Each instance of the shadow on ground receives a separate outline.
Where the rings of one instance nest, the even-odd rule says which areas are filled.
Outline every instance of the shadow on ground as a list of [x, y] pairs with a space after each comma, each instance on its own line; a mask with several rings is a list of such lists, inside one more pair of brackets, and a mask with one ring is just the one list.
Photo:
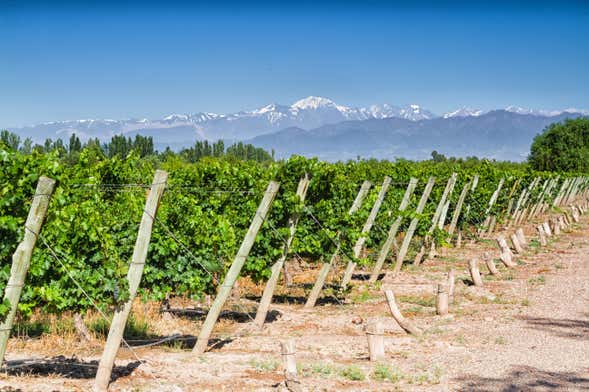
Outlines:
[[533, 367], [523, 366], [518, 366], [513, 368], [511, 372], [504, 377], [490, 378], [482, 377], [475, 375], [469, 375], [461, 378], [455, 379], [460, 385], [457, 391], [468, 392], [489, 392], [493, 391], [510, 392], [552, 391], [556, 390], [563, 391], [585, 391], [589, 390], [589, 379], [586, 372], [581, 373], [565, 372], [556, 372], [544, 371]]
[[[208, 313], [208, 309], [202, 308], [187, 308], [177, 309], [171, 308], [169, 309], [163, 309], [162, 312], [166, 312], [178, 317], [188, 318], [194, 320], [204, 320]], [[221, 320], [230, 320], [239, 323], [244, 323], [251, 322], [256, 316], [256, 311], [243, 311], [225, 310], [220, 313], [219, 318]], [[267, 314], [265, 322], [270, 323], [276, 321], [282, 314], [277, 310], [270, 310]]]
[[552, 334], [559, 337], [584, 340], [589, 339], [589, 321], [587, 320], [564, 319], [546, 318], [539, 318], [523, 316], [519, 318], [526, 322], [529, 328]]
[[[57, 357], [42, 359], [30, 359], [6, 361], [5, 365], [2, 367], [2, 371], [9, 375], [18, 376], [28, 375], [35, 376], [43, 376], [56, 375], [62, 377], [74, 379], [90, 379], [95, 377], [98, 366], [98, 361], [84, 361], [75, 357], [68, 358], [64, 356], [55, 356]], [[121, 377], [129, 376], [142, 363], [139, 361], [133, 361], [124, 366], [114, 366], [110, 381], [114, 381]]]

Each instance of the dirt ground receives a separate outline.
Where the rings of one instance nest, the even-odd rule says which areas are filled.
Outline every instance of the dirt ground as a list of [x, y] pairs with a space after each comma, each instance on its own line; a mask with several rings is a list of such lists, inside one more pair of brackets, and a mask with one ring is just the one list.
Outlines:
[[[372, 288], [357, 279], [345, 300], [324, 299], [313, 309], [304, 311], [302, 301], [317, 270], [303, 269], [295, 278], [298, 288], [280, 288], [271, 318], [262, 330], [253, 328], [249, 317], [243, 314], [243, 306], [255, 312], [255, 301], [262, 290], [244, 281], [240, 285], [244, 299], [234, 313], [228, 312], [215, 329], [215, 337], [222, 340], [203, 356], [192, 356], [190, 350], [202, 319], [202, 314], [161, 314], [145, 305], [137, 304], [135, 311], [147, 317], [158, 336], [182, 335], [182, 339], [165, 346], [135, 348], [140, 363], [129, 349], [120, 350], [111, 391], [186, 391], [285, 390], [279, 341], [291, 337], [296, 341], [299, 389], [313, 391], [535, 391], [552, 390], [575, 391], [589, 390], [589, 213], [560, 235], [551, 237], [548, 246], [541, 248], [535, 240], [521, 255], [516, 255], [517, 267], [508, 270], [496, 259], [499, 275], [491, 276], [481, 261], [484, 288], [472, 287], [466, 265], [472, 257], [482, 258], [484, 251], [498, 258], [499, 252], [494, 240], [497, 234], [510, 235], [514, 230], [505, 229], [490, 238], [448, 250], [441, 256], [418, 267], [410, 266], [394, 279], [388, 274]], [[82, 391], [91, 389], [103, 341], [80, 342], [76, 335], [11, 338], [7, 355], [9, 370], [0, 374], [0, 391]], [[436, 316], [434, 286], [445, 279], [449, 269], [455, 269], [457, 278], [456, 292], [448, 316]], [[386, 360], [378, 363], [369, 362], [365, 324], [378, 319], [384, 324]], [[420, 338], [407, 335], [391, 317], [382, 289], [393, 289], [402, 313], [425, 332]], [[537, 238], [532, 223], [523, 226], [528, 240]], [[365, 277], [368, 271], [358, 271], [357, 278]]]

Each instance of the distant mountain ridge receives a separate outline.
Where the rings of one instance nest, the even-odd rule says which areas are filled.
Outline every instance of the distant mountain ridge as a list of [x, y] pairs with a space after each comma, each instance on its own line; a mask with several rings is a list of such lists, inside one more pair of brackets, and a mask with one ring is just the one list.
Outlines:
[[274, 149], [277, 157], [287, 157], [293, 154], [318, 157], [329, 161], [371, 157], [379, 159], [394, 159], [400, 157], [419, 160], [428, 159], [433, 150], [451, 156], [465, 157], [472, 156], [494, 158], [500, 160], [522, 161], [526, 158], [533, 138], [551, 123], [581, 116], [583, 114], [564, 112], [552, 117], [517, 113], [505, 110], [495, 110], [483, 114], [445, 117], [416, 121], [394, 118], [342, 122], [337, 124], [331, 124], [309, 130], [292, 127], [281, 131], [252, 138], [247, 142], [266, 149]]
[[[397, 106], [389, 104], [374, 105], [366, 107], [352, 107], [340, 105], [329, 99], [315, 96], [309, 96], [290, 105], [270, 104], [257, 109], [227, 114], [221, 114], [201, 112], [193, 114], [172, 114], [160, 119], [131, 119], [127, 120], [91, 119], [47, 122], [29, 126], [7, 128], [24, 138], [31, 137], [35, 143], [41, 143], [47, 138], [55, 139], [59, 138], [66, 139], [74, 132], [83, 140], [95, 138], [105, 142], [115, 135], [122, 134], [132, 137], [137, 134], [153, 137], [157, 148], [162, 149], [167, 146], [176, 149], [192, 145], [196, 140], [216, 140], [221, 139], [229, 141], [251, 140], [262, 143], [265, 147], [280, 150], [283, 146], [269, 146], [265, 141], [277, 138], [277, 132], [295, 129], [317, 132], [322, 129], [332, 129], [341, 130], [342, 124], [358, 122], [366, 124], [381, 121], [399, 125], [394, 128], [394, 133], [400, 136], [403, 132], [414, 133], [418, 130], [426, 128], [435, 133], [457, 119], [473, 120], [477, 124], [484, 124], [490, 113], [499, 112], [509, 113], [525, 117], [511, 117], [510, 121], [521, 121], [531, 124], [553, 122], [548, 120], [564, 115], [588, 115], [589, 111], [576, 109], [549, 111], [527, 109], [511, 106], [503, 110], [489, 111], [464, 107], [439, 116], [416, 104]], [[367, 136], [364, 132], [349, 135], [351, 141], [360, 135]], [[368, 140], [359, 140], [357, 147], [365, 144]], [[371, 154], [371, 150], [364, 149], [361, 154]], [[350, 150], [350, 156], [359, 155]], [[383, 155], [375, 152], [376, 156]]]

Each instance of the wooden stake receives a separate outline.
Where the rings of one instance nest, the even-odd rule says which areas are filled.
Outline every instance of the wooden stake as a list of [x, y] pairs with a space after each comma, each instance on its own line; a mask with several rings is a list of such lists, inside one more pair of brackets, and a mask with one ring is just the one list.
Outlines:
[[555, 236], [556, 235], [560, 235], [561, 233], [560, 220], [559, 222], [558, 218], [553, 218], [555, 219], [551, 219], [550, 222], [552, 226], [552, 230]]
[[439, 315], [444, 315], [448, 314], [448, 304], [449, 300], [448, 295], [448, 284], [438, 284], [437, 289], [436, 312]]
[[516, 230], [516, 234], [518, 238], [520, 244], [523, 248], [527, 248], [528, 244], [527, 240], [524, 233], [523, 229], [519, 228]]
[[[395, 221], [391, 226], [387, 234], [387, 237], [380, 251], [373, 270], [370, 277], [369, 282], [372, 283], [376, 282], [386, 259], [393, 245], [396, 241], [396, 236], [402, 220], [402, 216], [398, 216]], [[398, 210], [400, 212], [404, 211], [408, 206], [410, 198], [414, 191], [418, 180], [415, 178], [411, 178], [408, 185]]]
[[161, 197], [165, 189], [168, 176], [167, 172], [160, 170], [156, 170], [151, 188], [149, 192], [139, 228], [138, 234], [127, 275], [129, 290], [129, 299], [115, 311], [110, 327], [107, 339], [98, 368], [94, 385], [95, 391], [106, 391], [110, 381], [113, 365], [121, 343], [125, 326], [135, 297], [140, 283], [147, 256], [152, 229], [159, 205]]
[[469, 262], [469, 271], [474, 285], [478, 287], [482, 287], [483, 286], [483, 282], [480, 273], [478, 265], [478, 260], [472, 258]]
[[[396, 263], [393, 272], [394, 275], [396, 275], [400, 272], [404, 259], [406, 255], [412, 238], [417, 226], [419, 220], [417, 217], [412, 219], [412, 220], [407, 231], [401, 247], [397, 256]], [[420, 200], [418, 205], [416, 209], [416, 214], [421, 214], [423, 210], [428, 199], [435, 182], [435, 177], [430, 177], [427, 183]]]
[[466, 182], [464, 185], [453, 213], [452, 219], [448, 231], [450, 238], [451, 238], [457, 225], [461, 212], [463, 204], [470, 188], [470, 182]]
[[[421, 253], [425, 254], [425, 245], [429, 240], [436, 227], [438, 226], [440, 221], [442, 221], [442, 226], [445, 219], [444, 209], [446, 208], [446, 202], [448, 198], [452, 193], [457, 179], [457, 173], [454, 172], [448, 180], [445, 187], [444, 191], [437, 205], [436, 209], [432, 218], [432, 224], [429, 229], [423, 242], [422, 249]], [[434, 244], [430, 249], [430, 252], [428, 258], [434, 258], [435, 246]], [[421, 258], [415, 260], [414, 264], [420, 264]]]
[[537, 229], [539, 236], [539, 241], [541, 246], [546, 246], [547, 244], [546, 236], [543, 225], [539, 225], [538, 224]]
[[[363, 249], [365, 241], [368, 236], [376, 218], [379, 210], [384, 200], [391, 182], [391, 177], [385, 176], [383, 183], [369, 215], [361, 231], [361, 235], [356, 242], [353, 251], [354, 258], [359, 258]], [[356, 264], [353, 260], [349, 260], [341, 284], [341, 285], [344, 290], [351, 280], [356, 266]]]
[[258, 232], [266, 218], [279, 187], [279, 183], [271, 181], [266, 190], [263, 198], [253, 218], [247, 233], [237, 253], [231, 266], [228, 271], [222, 284], [219, 288], [217, 295], [209, 311], [200, 331], [193, 353], [197, 355], [204, 353], [207, 347], [209, 338], [212, 332], [213, 328], [230, 293], [232, 288], [236, 281], [250, 251], [254, 243]]
[[[332, 267], [337, 259], [340, 249], [340, 243], [339, 238], [340, 234], [338, 231], [336, 242], [337, 246], [328, 264], [324, 264], [321, 269], [314, 286], [306, 303], [304, 308], [310, 308], [314, 307], [315, 303], [323, 288], [326, 279]], [[348, 213], [349, 215], [353, 215], [360, 207], [363, 201], [366, 196], [371, 185], [370, 181], [364, 181]]]
[[510, 237], [511, 240], [514, 248], [515, 252], [519, 254], [523, 253], [523, 249], [516, 234], [512, 234]]
[[338, 242], [336, 249], [331, 258], [329, 263], [324, 263], [318, 275], [315, 283], [304, 306], [306, 308], [310, 308], [314, 307], [319, 296], [322, 290], [328, 275], [333, 265], [334, 265], [339, 252], [340, 247]]
[[547, 236], [548, 237], [552, 236], [552, 233], [550, 228], [548, 222], [544, 222], [542, 225], [544, 229], [545, 233]]
[[384, 330], [383, 326], [381, 322], [369, 322], [366, 328], [366, 332], [368, 343], [370, 361], [381, 361], [385, 359], [384, 342]]
[[456, 270], [452, 269], [448, 272], [447, 278], [448, 288], [448, 292], [449, 302], [453, 301], [454, 296], [455, 284], [455, 271]]
[[459, 230], [456, 242], [456, 248], [460, 249], [462, 246], [462, 232], [463, 231]]
[[498, 236], [497, 238], [497, 242], [501, 251], [500, 258], [503, 263], [508, 267], [514, 267], [518, 265], [512, 261], [512, 253], [506, 242], [505, 238], [502, 236]]
[[497, 275], [498, 273], [498, 271], [496, 267], [493, 259], [491, 255], [487, 252], [485, 252], [484, 256], [484, 260], [488, 269], [490, 274], [493, 275]]
[[400, 311], [396, 303], [394, 293], [390, 290], [385, 290], [385, 296], [392, 316], [401, 328], [410, 334], [418, 336], [422, 335], [422, 331], [412, 323], [406, 319], [404, 317]]
[[6, 285], [3, 299], [10, 303], [10, 308], [4, 320], [0, 325], [0, 365], [2, 365], [8, 341], [13, 324], [22, 291], [30, 265], [32, 254], [46, 215], [51, 197], [55, 187], [55, 180], [43, 176], [39, 178], [31, 206], [25, 224], [25, 228], [23, 240], [18, 245], [12, 257], [12, 264], [10, 272], [10, 276]]
[[285, 374], [286, 379], [289, 380], [296, 379], [297, 375], [296, 355], [295, 346], [295, 339], [288, 339], [280, 342], [281, 348], [281, 353]]
[[[284, 267], [285, 278], [287, 285], [290, 285], [291, 281], [290, 275], [287, 270], [286, 259], [290, 251], [291, 246], [295, 236], [296, 228], [299, 218], [299, 214], [293, 214], [289, 220], [289, 225], [290, 233], [288, 238], [282, 248], [282, 255], [272, 268], [272, 273], [266, 285], [257, 310], [254, 323], [260, 327], [262, 327], [265, 321], [280, 274], [281, 271]], [[309, 184], [309, 179], [307, 173], [299, 182], [296, 194], [301, 202], [304, 202]]]

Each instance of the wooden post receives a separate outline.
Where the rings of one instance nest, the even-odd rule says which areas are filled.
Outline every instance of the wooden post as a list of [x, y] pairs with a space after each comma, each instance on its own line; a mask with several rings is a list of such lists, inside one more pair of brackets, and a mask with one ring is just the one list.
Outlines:
[[461, 248], [462, 244], [462, 231], [460, 230], [459, 229], [456, 241], [456, 248]]
[[281, 348], [281, 353], [282, 359], [285, 375], [286, 380], [293, 380], [297, 378], [297, 374], [295, 343], [294, 339], [288, 339], [280, 342]]
[[[330, 259], [330, 262], [323, 265], [312, 290], [305, 305], [305, 308], [313, 308], [317, 299], [323, 288], [326, 279], [332, 267], [337, 259], [340, 249], [339, 237], [340, 233], [338, 231], [337, 236], [337, 244], [336, 249]], [[364, 181], [348, 213], [349, 215], [353, 215], [360, 207], [363, 201], [366, 196], [371, 185], [370, 181]]]
[[522, 228], [518, 228], [516, 231], [516, 234], [518, 238], [520, 244], [523, 248], [527, 248], [528, 244], [528, 243]]
[[[500, 192], [502, 188], [505, 181], [505, 178], [501, 178], [496, 189], [492, 195], [489, 201], [488, 206], [486, 210], [485, 215], [487, 217], [485, 221], [488, 222], [492, 222], [495, 217], [491, 217], [490, 214], [491, 211], [498, 198]], [[488, 227], [487, 230], [490, 234], [492, 232], [493, 228], [494, 227]]]
[[495, 217], [494, 215], [490, 217], [490, 220], [488, 228], [487, 233], [490, 234], [494, 231], [496, 224], [497, 220], [496, 219], [496, 215]]
[[548, 237], [552, 236], [552, 233], [550, 228], [548, 222], [544, 222], [542, 225], [546, 234]]
[[[353, 251], [353, 255], [356, 259], [360, 257], [366, 239], [373, 225], [379, 210], [384, 200], [391, 182], [391, 177], [385, 176], [383, 183], [369, 215], [362, 229], [361, 234], [354, 246]], [[342, 288], [346, 288], [347, 284], [351, 281], [356, 264], [353, 260], [349, 260], [341, 284]]]
[[437, 314], [442, 316], [448, 314], [448, 304], [449, 300], [448, 295], [448, 284], [437, 284], [436, 311]]
[[453, 213], [452, 219], [448, 231], [450, 238], [452, 238], [453, 234], [458, 222], [464, 201], [470, 188], [470, 182], [466, 182], [464, 185]]
[[497, 275], [498, 273], [498, 271], [493, 260], [492, 256], [487, 252], [485, 252], [484, 255], [484, 260], [488, 269], [490, 274], [493, 275]]
[[304, 306], [306, 309], [314, 307], [319, 296], [322, 290], [328, 275], [333, 265], [334, 265], [339, 252], [340, 246], [339, 241], [335, 251], [331, 257], [329, 263], [324, 263], [322, 266], [315, 283]]
[[209, 338], [212, 332], [213, 328], [226, 301], [230, 294], [232, 288], [236, 281], [250, 251], [254, 243], [258, 232], [266, 218], [279, 187], [279, 183], [271, 181], [268, 186], [244, 239], [236, 255], [232, 264], [227, 273], [223, 282], [219, 288], [217, 295], [209, 311], [200, 331], [193, 353], [197, 355], [204, 353], [207, 347]]
[[[432, 219], [432, 224], [429, 229], [423, 242], [422, 249], [420, 253], [423, 254], [425, 253], [425, 248], [426, 244], [429, 240], [431, 235], [439, 224], [440, 221], [445, 221], [445, 216], [444, 211], [447, 205], [446, 203], [448, 198], [452, 193], [457, 179], [457, 173], [454, 172], [448, 180], [445, 187], [444, 191], [439, 201], [433, 216]], [[435, 245], [432, 240], [432, 244], [430, 248], [429, 258], [433, 258], [435, 250]], [[419, 264], [422, 258], [416, 259], [415, 264]]]
[[381, 322], [369, 322], [366, 328], [366, 332], [368, 343], [370, 361], [381, 361], [385, 359], [384, 344], [384, 330], [383, 326]]
[[512, 261], [512, 253], [506, 242], [505, 238], [502, 236], [498, 236], [497, 238], [497, 242], [499, 247], [501, 251], [500, 258], [503, 263], [508, 267], [514, 267], [518, 265]]
[[404, 317], [400, 311], [396, 303], [394, 293], [390, 290], [385, 290], [385, 296], [392, 316], [401, 328], [410, 334], [418, 336], [422, 335], [422, 331], [412, 323], [406, 319]]
[[[395, 221], [391, 226], [387, 234], [387, 237], [380, 251], [373, 270], [370, 277], [369, 282], [373, 284], [377, 280], [383, 265], [392, 247], [396, 240], [396, 236], [402, 220], [402, 216], [398, 216]], [[415, 178], [411, 178], [408, 185], [398, 210], [400, 212], [404, 211], [408, 206], [410, 198], [414, 191], [418, 180]]]
[[511, 240], [515, 251], [519, 254], [523, 253], [523, 249], [521, 245], [520, 244], [518, 237], [516, 234], [512, 234], [510, 237]]
[[546, 235], [544, 229], [545, 228], [541, 225], [537, 225], [537, 230], [539, 234], [539, 241], [541, 246], [546, 246], [547, 244]]
[[362, 184], [360, 189], [348, 213], [350, 215], [354, 214], [361, 206], [363, 201], [367, 195], [369, 191], [369, 190], [372, 185], [370, 181], [365, 180]]
[[550, 222], [552, 226], [552, 230], [555, 236], [556, 235], [560, 235], [561, 233], [560, 224], [559, 220], [555, 218], [556, 219], [551, 219]]
[[10, 308], [4, 320], [0, 325], [0, 365], [4, 364], [3, 363], [8, 341], [22, 291], [30, 265], [32, 255], [37, 239], [42, 227], [48, 208], [50, 199], [55, 187], [55, 180], [43, 176], [39, 178], [31, 206], [25, 224], [25, 228], [23, 240], [18, 245], [12, 257], [12, 263], [9, 280], [6, 285], [3, 299], [10, 303]]
[[[291, 278], [287, 279], [287, 272], [286, 259], [295, 236], [296, 228], [299, 218], [299, 214], [293, 214], [289, 220], [289, 224], [290, 234], [283, 246], [281, 256], [272, 268], [272, 273], [266, 285], [257, 310], [254, 323], [260, 327], [262, 327], [265, 321], [269, 307], [271, 303], [274, 291], [280, 276], [280, 271], [284, 268], [286, 284]], [[299, 183], [296, 194], [301, 202], [304, 202], [309, 184], [308, 174], [299, 181]]]
[[[393, 271], [394, 275], [398, 274], [400, 271], [405, 257], [409, 247], [410, 242], [415, 231], [419, 220], [416, 216], [415, 218], [413, 218], [407, 231], [401, 247], [397, 255], [396, 262], [395, 266]], [[420, 200], [416, 210], [416, 214], [421, 214], [423, 210], [428, 199], [435, 182], [435, 177], [430, 177], [427, 183]]]
[[149, 192], [139, 228], [138, 234], [127, 275], [129, 290], [129, 298], [124, 305], [120, 307], [115, 311], [110, 327], [109, 332], [98, 368], [94, 385], [94, 389], [98, 391], [106, 391], [110, 381], [113, 365], [122, 340], [125, 326], [135, 297], [140, 283], [147, 256], [152, 229], [162, 195], [165, 189], [168, 176], [167, 172], [160, 170], [156, 170], [151, 188]]
[[448, 292], [449, 302], [453, 301], [454, 296], [455, 284], [455, 271], [456, 270], [452, 269], [448, 272], [447, 278], [448, 286]]
[[483, 282], [480, 273], [478, 265], [478, 260], [472, 258], [469, 262], [469, 271], [474, 285], [478, 287], [482, 287], [483, 286]]

